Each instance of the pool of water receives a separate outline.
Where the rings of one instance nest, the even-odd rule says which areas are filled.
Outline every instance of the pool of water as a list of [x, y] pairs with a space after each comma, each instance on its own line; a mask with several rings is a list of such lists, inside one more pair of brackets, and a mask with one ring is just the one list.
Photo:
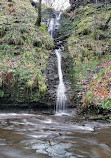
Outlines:
[[52, 115], [44, 114], [38, 112], [36, 113], [19, 113], [21, 114], [13, 113], [0, 113], [0, 158], [111, 158], [111, 124], [106, 124], [95, 122], [88, 122], [82, 119], [78, 119], [73, 113], [66, 114], [64, 113]]

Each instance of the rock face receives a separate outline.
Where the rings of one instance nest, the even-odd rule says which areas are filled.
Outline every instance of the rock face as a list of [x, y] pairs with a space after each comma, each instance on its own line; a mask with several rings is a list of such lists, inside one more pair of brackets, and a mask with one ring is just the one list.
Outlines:
[[61, 18], [61, 14], [60, 12], [56, 12], [54, 11], [51, 18], [49, 19], [48, 20], [48, 28], [50, 35], [54, 38], [55, 44], [55, 49], [52, 53], [51, 51], [50, 57], [48, 61], [47, 67], [46, 71], [45, 76], [47, 79], [47, 87], [48, 87], [44, 100], [41, 101], [46, 102], [47, 102], [48, 105], [52, 106], [56, 106], [57, 94], [57, 89], [59, 84], [58, 67], [56, 52], [56, 49], [60, 49], [61, 51], [61, 63], [62, 69], [63, 79], [66, 89], [67, 100], [67, 104], [71, 105], [71, 102], [69, 100], [72, 96], [71, 84], [69, 80], [68, 81], [67, 69], [67, 65], [66, 58], [63, 52], [64, 52], [64, 45], [63, 41], [56, 40], [59, 39], [60, 35], [59, 31], [60, 31]]
[[[51, 54], [50, 58], [49, 58], [46, 71], [45, 76], [47, 79], [47, 91], [44, 99], [42, 99], [42, 102], [47, 103], [49, 107], [50, 106], [56, 107], [56, 102], [57, 98], [56, 93], [57, 95], [57, 88], [59, 84], [58, 68], [57, 59], [55, 52], [55, 49]], [[72, 105], [71, 100], [72, 99], [74, 94], [71, 87], [71, 83], [68, 77], [67, 72], [67, 63], [68, 65], [66, 57], [63, 52], [62, 55], [62, 68], [63, 78], [66, 89], [67, 102], [67, 106], [71, 106]], [[63, 48], [63, 45], [60, 46]], [[57, 48], [57, 43], [56, 46]]]
[[59, 82], [57, 68], [57, 61], [56, 57], [55, 52], [52, 52], [50, 57], [48, 61], [47, 69], [46, 70], [46, 75], [45, 73], [47, 80], [47, 91], [45, 96], [45, 100], [48, 104], [48, 105], [52, 106], [54, 105], [55, 107], [56, 103], [56, 86], [58, 83]]

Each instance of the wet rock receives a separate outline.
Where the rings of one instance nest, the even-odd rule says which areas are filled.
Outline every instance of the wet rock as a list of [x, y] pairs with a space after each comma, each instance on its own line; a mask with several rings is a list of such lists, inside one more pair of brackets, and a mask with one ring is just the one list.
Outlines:
[[94, 115], [96, 116], [91, 116], [90, 115], [89, 120], [104, 120], [109, 119], [109, 116], [107, 114], [106, 116], [100, 115]]

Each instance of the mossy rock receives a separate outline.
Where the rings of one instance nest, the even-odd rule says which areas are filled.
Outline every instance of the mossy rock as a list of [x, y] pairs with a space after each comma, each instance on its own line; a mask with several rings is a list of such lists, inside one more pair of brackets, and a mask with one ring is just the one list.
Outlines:
[[92, 17], [88, 17], [84, 19], [78, 24], [77, 28], [79, 29], [76, 31], [76, 33], [85, 35], [89, 35], [91, 33], [91, 29], [92, 23], [94, 19]]
[[103, 40], [107, 38], [107, 37], [104, 32], [100, 30], [96, 30], [95, 32], [92, 32], [90, 36], [94, 39], [97, 40]]
[[109, 116], [107, 114], [106, 116], [100, 115], [94, 115], [96, 116], [91, 116], [90, 115], [89, 120], [105, 120], [109, 119]]
[[23, 40], [20, 32], [16, 30], [17, 31], [8, 31], [7, 33], [3, 38], [4, 42], [5, 42], [10, 45], [12, 44], [17, 45], [22, 45], [24, 42], [24, 40]]

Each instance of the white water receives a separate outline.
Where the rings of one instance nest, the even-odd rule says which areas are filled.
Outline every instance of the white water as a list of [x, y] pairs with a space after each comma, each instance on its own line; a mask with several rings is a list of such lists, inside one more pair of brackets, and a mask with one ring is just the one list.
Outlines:
[[52, 19], [49, 19], [48, 24], [48, 31], [51, 36], [52, 37], [53, 37], [54, 27], [55, 23], [55, 19], [54, 18], [50, 18]]
[[[56, 108], [56, 112], [62, 112], [66, 111], [66, 104], [67, 98], [65, 93], [66, 91], [66, 89], [63, 81], [63, 77], [61, 65], [61, 51], [63, 51], [59, 48], [60, 49], [56, 49], [55, 51], [57, 58], [58, 67], [59, 83], [57, 90], [57, 95]], [[60, 25], [59, 21], [60, 21], [61, 16], [61, 12], [59, 13], [60, 14], [56, 13], [55, 18], [51, 18], [48, 23], [48, 30], [51, 36], [52, 38], [56, 32], [57, 33], [56, 31], [59, 29]]]
[[61, 49], [56, 49], [55, 52], [57, 57], [58, 67], [59, 80], [59, 84], [57, 90], [57, 99], [56, 108], [56, 112], [65, 111], [66, 109], [66, 103], [67, 99], [66, 94], [65, 95], [66, 90], [63, 80], [63, 76], [61, 66]]
[[55, 13], [55, 18], [48, 19], [48, 24], [47, 22], [48, 29], [48, 31], [53, 39], [55, 32], [59, 29], [60, 25], [59, 21], [61, 17], [61, 13], [62, 15], [61, 11], [58, 15], [58, 13]]

